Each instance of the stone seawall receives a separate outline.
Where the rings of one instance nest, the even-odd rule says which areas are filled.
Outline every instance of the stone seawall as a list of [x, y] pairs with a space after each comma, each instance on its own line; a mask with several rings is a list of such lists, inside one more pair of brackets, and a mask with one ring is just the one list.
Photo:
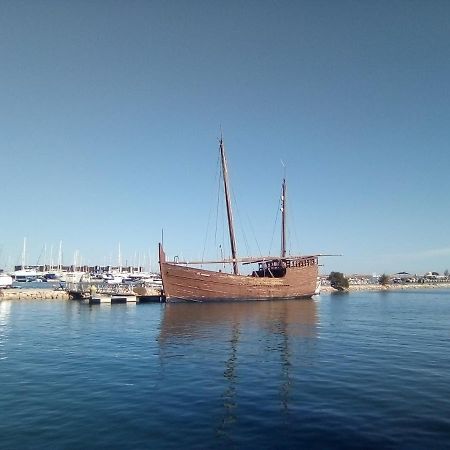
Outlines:
[[[426, 289], [450, 289], [450, 283], [406, 283], [404, 284], [391, 284], [384, 286], [377, 284], [372, 284], [350, 285], [348, 291], [376, 291], [403, 290]], [[324, 285], [326, 286], [321, 286], [320, 292], [322, 293], [339, 292], [330, 286]]]
[[25, 299], [69, 299], [69, 296], [67, 292], [61, 290], [43, 289], [0, 289], [0, 300]]

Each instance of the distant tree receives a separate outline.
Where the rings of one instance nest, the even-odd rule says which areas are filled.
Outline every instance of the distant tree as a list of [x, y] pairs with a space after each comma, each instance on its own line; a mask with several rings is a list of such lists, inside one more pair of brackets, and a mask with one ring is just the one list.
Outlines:
[[349, 288], [349, 282], [347, 278], [340, 272], [331, 272], [328, 277], [328, 279], [330, 283], [333, 288], [338, 290], [341, 291], [345, 290]]
[[379, 277], [378, 281], [381, 285], [386, 286], [388, 284], [389, 280], [389, 276], [387, 274], [383, 274]]
[[449, 275], [449, 271], [447, 268], [444, 272], [444, 274], [447, 278]]

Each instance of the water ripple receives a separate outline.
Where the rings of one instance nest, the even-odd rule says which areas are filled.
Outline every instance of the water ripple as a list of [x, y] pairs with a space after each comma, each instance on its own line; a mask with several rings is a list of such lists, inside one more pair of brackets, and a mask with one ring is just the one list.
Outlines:
[[450, 292], [432, 293], [359, 293], [346, 296], [323, 296], [315, 301], [212, 305], [120, 305], [91, 307], [70, 301], [22, 301], [0, 302], [0, 410], [0, 448], [7, 448], [202, 448], [356, 448], [445, 448], [450, 437], [450, 371], [448, 318], [450, 314]]

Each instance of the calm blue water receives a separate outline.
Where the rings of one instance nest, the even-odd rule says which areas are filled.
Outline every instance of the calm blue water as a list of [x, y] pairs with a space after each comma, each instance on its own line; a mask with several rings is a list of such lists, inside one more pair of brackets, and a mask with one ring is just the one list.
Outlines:
[[450, 291], [429, 290], [420, 292], [356, 293], [348, 295], [325, 295], [315, 300], [234, 304], [106, 305], [90, 306], [73, 301], [0, 301], [0, 448], [53, 448], [62, 449], [109, 448], [125, 449], [234, 448], [449, 448], [450, 442]]

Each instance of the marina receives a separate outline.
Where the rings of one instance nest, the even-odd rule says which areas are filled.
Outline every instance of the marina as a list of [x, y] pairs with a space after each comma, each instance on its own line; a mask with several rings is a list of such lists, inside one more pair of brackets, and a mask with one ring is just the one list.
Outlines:
[[[92, 304], [108, 303], [112, 304], [121, 303], [145, 303], [154, 302], [159, 303], [164, 301], [161, 288], [158, 282], [147, 285], [115, 284], [111, 284], [104, 282], [81, 282], [71, 282], [62, 284], [56, 283], [15, 283], [14, 287], [0, 289], [0, 300], [27, 299], [39, 299], [44, 300], [57, 299], [76, 300], [87, 303]], [[43, 285], [45, 284], [47, 288], [37, 287]]]
[[125, 303], [160, 303], [165, 301], [160, 292], [156, 291], [150, 294], [144, 295], [139, 295], [131, 293], [126, 295], [117, 292], [105, 290], [102, 292], [97, 292], [91, 295], [87, 292], [44, 289], [38, 289], [34, 288], [22, 289], [6, 289], [0, 290], [0, 301], [5, 300], [54, 300], [58, 299], [79, 301], [91, 304], [110, 303], [110, 304]]

